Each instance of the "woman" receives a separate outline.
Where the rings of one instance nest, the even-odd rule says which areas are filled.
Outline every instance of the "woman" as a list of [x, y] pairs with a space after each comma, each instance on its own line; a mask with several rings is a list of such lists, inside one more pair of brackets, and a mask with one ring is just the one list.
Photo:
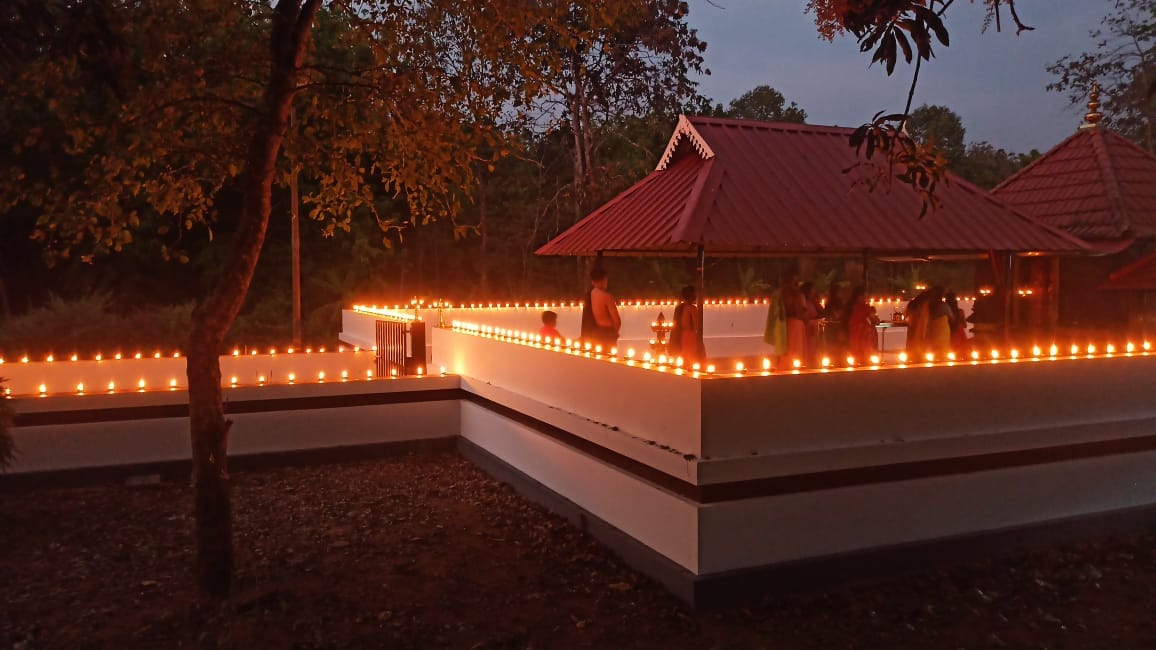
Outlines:
[[877, 352], [877, 336], [875, 326], [880, 322], [875, 309], [864, 299], [865, 291], [864, 286], [854, 288], [850, 301], [846, 319], [848, 331], [849, 354], [856, 359], [859, 364], [866, 361]]
[[806, 346], [807, 332], [806, 319], [807, 315], [806, 300], [798, 285], [796, 274], [790, 273], [785, 277], [781, 291], [781, 297], [786, 327], [786, 360], [789, 364], [795, 361], [803, 362], [806, 356]]
[[937, 357], [945, 356], [951, 349], [951, 328], [949, 307], [944, 301], [944, 291], [942, 287], [936, 286], [929, 290], [927, 304], [927, 324], [925, 330], [924, 353], [933, 353]]
[[945, 293], [945, 301], [949, 310], [950, 336], [950, 349], [959, 356], [965, 355], [969, 350], [969, 344], [967, 330], [967, 320], [962, 310], [959, 306], [957, 296], [954, 292]]
[[705, 351], [702, 339], [701, 317], [697, 302], [696, 291], [693, 286], [685, 286], [681, 293], [681, 302], [675, 308], [673, 319], [674, 323], [671, 332], [669, 350], [672, 356], [681, 356], [687, 366], [705, 359]]
[[800, 290], [803, 299], [802, 306], [805, 331], [803, 364], [809, 367], [818, 367], [818, 353], [822, 312], [819, 304], [817, 292], [812, 282], [802, 284]]

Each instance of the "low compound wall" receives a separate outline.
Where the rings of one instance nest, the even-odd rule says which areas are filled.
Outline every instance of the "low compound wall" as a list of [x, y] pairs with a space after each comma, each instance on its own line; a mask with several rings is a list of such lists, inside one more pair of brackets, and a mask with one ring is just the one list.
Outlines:
[[[1115, 513], [1151, 512], [1156, 500], [1156, 403], [1149, 397], [1156, 357], [1145, 353], [991, 361], [830, 371], [700, 375], [559, 351], [446, 329], [433, 329], [434, 363], [456, 374], [423, 378], [236, 387], [226, 390], [230, 417], [236, 421], [232, 447], [237, 456], [357, 447], [408, 440], [457, 438], [468, 456], [552, 506], [574, 515], [625, 553], [634, 564], [692, 602], [750, 575], [765, 577], [808, 563], [928, 546]], [[22, 452], [16, 470], [24, 475], [122, 463], [173, 462], [188, 456], [182, 390], [32, 397], [13, 400], [19, 413], [15, 433]]]
[[[458, 378], [429, 377], [336, 383], [227, 388], [224, 395], [226, 416], [235, 423], [230, 432], [230, 455], [236, 457], [358, 447], [456, 437], [459, 430]], [[61, 472], [188, 461], [189, 449], [187, 393], [182, 390], [31, 397], [11, 399], [17, 418], [12, 432], [19, 453], [10, 472], [14, 475]]]
[[[8, 360], [0, 366], [0, 376], [4, 377], [6, 391], [9, 396], [114, 393], [166, 390], [182, 391], [187, 387], [186, 360], [180, 356], [159, 356], [138, 358], [68, 359], [16, 361]], [[340, 351], [285, 352], [223, 355], [220, 360], [222, 386], [252, 386], [297, 383], [306, 384], [372, 379], [375, 358], [373, 350], [357, 350], [342, 347]]]

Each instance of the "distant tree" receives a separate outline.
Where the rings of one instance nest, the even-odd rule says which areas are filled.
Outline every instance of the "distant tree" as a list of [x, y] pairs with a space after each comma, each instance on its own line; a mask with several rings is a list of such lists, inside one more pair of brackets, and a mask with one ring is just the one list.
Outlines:
[[780, 122], [804, 123], [806, 119], [806, 112], [793, 101], [788, 106], [784, 97], [780, 92], [768, 85], [759, 85], [730, 102], [723, 116], [733, 118]]
[[916, 142], [923, 144], [934, 144], [947, 158], [950, 164], [956, 164], [962, 159], [966, 150], [965, 139], [966, 131], [959, 116], [954, 111], [944, 106], [923, 104], [912, 112], [906, 124], [907, 131]]
[[[549, 120], [548, 128], [562, 128], [572, 139], [573, 182], [575, 218], [585, 215], [598, 188], [598, 124], [630, 115], [641, 116], [653, 113], [675, 116], [696, 94], [692, 73], [703, 72], [703, 56], [706, 46], [688, 22], [689, 4], [683, 0], [637, 0], [630, 2], [572, 4], [566, 20], [540, 32], [532, 45], [555, 52], [560, 64], [535, 77], [551, 92], [540, 100], [541, 114], [535, 118]], [[604, 20], [607, 7], [613, 7], [614, 20]]]
[[1102, 19], [1100, 27], [1089, 33], [1096, 42], [1096, 50], [1075, 56], [1065, 56], [1048, 66], [1048, 71], [1057, 76], [1057, 80], [1048, 85], [1049, 90], [1066, 93], [1072, 105], [1083, 106], [1094, 83], [1099, 85], [1102, 91], [1101, 99], [1104, 123], [1151, 152], [1156, 152], [1156, 135], [1153, 130], [1156, 119], [1156, 5], [1150, 0], [1115, 0], [1112, 4], [1112, 12]]
[[953, 171], [965, 179], [985, 189], [989, 190], [1040, 156], [1040, 152], [1035, 150], [1027, 154], [1018, 154], [996, 147], [984, 141], [968, 143], [965, 154], [953, 167]]
[[957, 175], [985, 189], [990, 189], [1038, 156], [1040, 152], [1034, 151], [1030, 154], [1017, 154], [994, 146], [987, 142], [964, 143], [966, 131], [958, 114], [946, 107], [937, 105], [923, 105], [913, 111], [907, 123], [908, 132], [915, 142], [922, 145], [932, 145], [946, 157], [950, 170]]

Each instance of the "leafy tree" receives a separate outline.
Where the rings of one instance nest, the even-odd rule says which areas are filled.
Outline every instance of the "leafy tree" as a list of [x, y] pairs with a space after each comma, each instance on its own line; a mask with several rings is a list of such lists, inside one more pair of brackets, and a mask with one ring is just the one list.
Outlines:
[[[565, 20], [539, 34], [539, 46], [554, 50], [561, 64], [537, 77], [551, 93], [541, 100], [535, 120], [546, 120], [548, 129], [561, 127], [572, 139], [573, 180], [575, 217], [582, 217], [590, 207], [600, 179], [597, 156], [600, 145], [597, 139], [599, 124], [626, 116], [643, 116], [651, 113], [676, 115], [684, 104], [695, 95], [696, 82], [689, 75], [703, 71], [702, 53], [707, 46], [687, 23], [689, 5], [683, 0], [639, 0], [634, 2], [573, 4]], [[618, 4], [616, 20], [596, 25], [597, 12]]]
[[[194, 233], [230, 232], [228, 251], [194, 311], [186, 351], [195, 493], [198, 582], [204, 595], [227, 595], [231, 585], [232, 549], [227, 422], [222, 412], [219, 359], [225, 337], [244, 304], [268, 230], [275, 187], [293, 171], [282, 154], [307, 171], [313, 191], [302, 199], [331, 231], [348, 229], [355, 218], [374, 217], [383, 236], [395, 235], [409, 224], [454, 218], [475, 182], [478, 158], [517, 144], [493, 126], [507, 111], [525, 108], [545, 91], [541, 81], [572, 64], [539, 37], [545, 32], [566, 32], [583, 43], [640, 9], [637, 2], [555, 2], [419, 0], [336, 1], [326, 5], [340, 20], [319, 19], [322, 0], [202, 0], [184, 3], [155, 3], [148, 0], [50, 2], [37, 35], [12, 46], [21, 56], [0, 72], [0, 101], [6, 108], [0, 127], [0, 143], [12, 154], [0, 158], [0, 213], [25, 210], [37, 213], [37, 237], [56, 258], [92, 261], [142, 238], [158, 242], [171, 258], [190, 259], [184, 241]], [[99, 25], [94, 41], [107, 56], [92, 57], [92, 48], [67, 46]], [[580, 29], [568, 22], [575, 10], [586, 17]], [[315, 39], [315, 24], [334, 29]], [[21, 8], [36, 8], [36, 0], [16, 0]], [[294, 107], [301, 123], [288, 129]]]
[[774, 88], [764, 84], [760, 85], [731, 101], [724, 115], [733, 118], [783, 122], [804, 123], [806, 119], [806, 112], [793, 101], [787, 106], [784, 96]]
[[953, 170], [960, 176], [981, 187], [989, 190], [1040, 156], [1040, 151], [1034, 150], [1027, 154], [1018, 154], [996, 147], [985, 141], [969, 143], [963, 157], [953, 166]]
[[945, 106], [924, 104], [912, 111], [906, 123], [907, 131], [916, 142], [923, 144], [934, 144], [946, 157], [949, 163], [955, 165], [963, 158], [966, 148], [964, 139], [966, 131], [959, 116], [953, 111]]
[[1048, 66], [1048, 71], [1057, 76], [1057, 80], [1047, 86], [1049, 90], [1067, 94], [1072, 105], [1079, 106], [1087, 101], [1089, 90], [1097, 83], [1103, 90], [1102, 108], [1105, 124], [1152, 152], [1156, 152], [1156, 136], [1153, 131], [1156, 120], [1156, 6], [1149, 0], [1115, 0], [1112, 4], [1112, 12], [1103, 18], [1099, 28], [1091, 31], [1090, 36], [1096, 40], [1096, 50], [1075, 56], [1065, 56]]
[[947, 107], [935, 105], [923, 105], [913, 111], [907, 123], [908, 132], [915, 142], [921, 145], [933, 145], [944, 154], [952, 171], [961, 177], [985, 189], [990, 189], [1041, 154], [1037, 151], [1027, 154], [1012, 153], [985, 142], [964, 143], [965, 129], [959, 116]]

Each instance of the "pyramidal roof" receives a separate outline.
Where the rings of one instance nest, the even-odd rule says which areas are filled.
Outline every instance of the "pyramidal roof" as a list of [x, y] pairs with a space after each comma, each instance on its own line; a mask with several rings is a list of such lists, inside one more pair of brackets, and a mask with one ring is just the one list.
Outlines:
[[1123, 137], [1092, 122], [1054, 147], [1037, 160], [994, 188], [993, 194], [1019, 211], [1085, 240], [1100, 242], [1156, 238], [1156, 157]]
[[701, 246], [710, 255], [885, 254], [954, 255], [999, 251], [1068, 253], [1088, 250], [1082, 241], [1016, 211], [983, 190], [955, 176], [935, 189], [943, 205], [920, 219], [921, 197], [909, 186], [900, 182], [868, 192], [853, 169], [860, 160], [847, 140], [853, 129], [811, 125], [682, 116], [654, 172], [537, 250], [540, 255], [646, 254], [691, 255]]

